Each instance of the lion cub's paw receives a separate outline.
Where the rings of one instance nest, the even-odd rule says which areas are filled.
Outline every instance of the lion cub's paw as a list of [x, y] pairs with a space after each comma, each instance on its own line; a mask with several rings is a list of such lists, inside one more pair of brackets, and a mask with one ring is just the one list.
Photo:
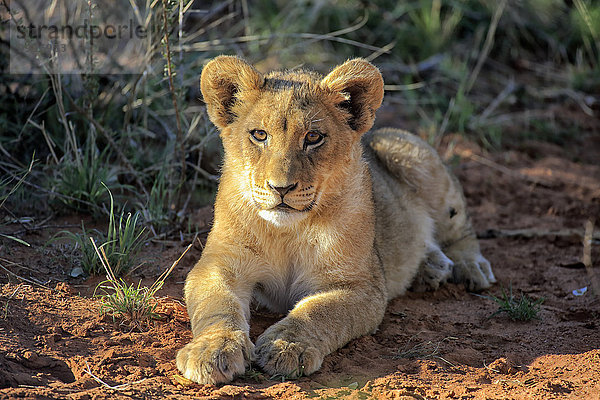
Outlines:
[[439, 288], [440, 284], [445, 283], [448, 279], [452, 277], [452, 268], [454, 264], [452, 260], [445, 255], [439, 247], [435, 246], [429, 246], [424, 260], [419, 267], [417, 274], [414, 279], [411, 288], [413, 291], [420, 292], [435, 290]]
[[253, 345], [245, 331], [232, 331], [224, 329], [219, 329], [206, 332], [195, 338], [177, 353], [176, 362], [178, 368], [184, 377], [195, 382], [203, 384], [217, 384], [231, 381], [234, 376], [243, 374], [253, 352]]
[[471, 291], [479, 291], [490, 287], [496, 280], [488, 260], [480, 254], [476, 254], [471, 257], [466, 257], [460, 260], [455, 260], [453, 272], [452, 281], [456, 283], [464, 283], [467, 289]]
[[267, 329], [257, 340], [255, 353], [256, 355], [256, 361], [264, 371], [272, 375], [279, 375], [288, 378], [296, 378], [304, 375], [308, 375], [318, 370], [322, 364], [323, 356], [319, 350], [308, 343], [299, 339], [295, 333], [291, 331], [292, 327], [286, 329], [285, 319]]

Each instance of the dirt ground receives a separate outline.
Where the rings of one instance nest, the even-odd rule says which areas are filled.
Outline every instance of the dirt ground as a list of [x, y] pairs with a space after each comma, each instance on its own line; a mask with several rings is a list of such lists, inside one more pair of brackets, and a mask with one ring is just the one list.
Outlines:
[[[257, 367], [225, 386], [183, 385], [176, 380], [175, 354], [191, 337], [188, 317], [181, 301], [183, 280], [202, 250], [198, 241], [173, 272], [161, 294], [158, 309], [160, 317], [146, 332], [131, 332], [99, 314], [99, 302], [91, 296], [100, 278], [85, 281], [68, 277], [71, 269], [67, 249], [59, 244], [42, 247], [53, 231], [36, 231], [22, 237], [34, 245], [30, 249], [5, 239], [0, 246], [0, 318], [0, 398], [66, 399], [163, 398], [202, 398], [301, 399], [305, 398], [476, 399], [600, 399], [600, 300], [589, 291], [577, 297], [572, 291], [590, 286], [592, 279], [582, 262], [582, 233], [587, 220], [600, 217], [600, 136], [592, 133], [561, 146], [538, 142], [520, 142], [508, 150], [490, 154], [459, 137], [448, 137], [440, 148], [464, 186], [475, 228], [480, 236], [483, 254], [491, 261], [499, 283], [482, 295], [501, 295], [501, 286], [537, 299], [544, 298], [538, 320], [517, 323], [502, 314], [489, 318], [498, 308], [491, 299], [468, 293], [462, 286], [450, 284], [433, 293], [409, 293], [390, 302], [379, 332], [353, 341], [325, 358], [322, 369], [311, 376], [285, 382], [262, 374]], [[187, 243], [151, 244], [145, 251], [147, 265], [139, 269], [133, 278], [153, 279], [179, 256]], [[280, 317], [256, 309], [250, 333], [253, 339]], [[592, 259], [598, 268], [600, 248], [596, 239], [592, 248]], [[211, 209], [203, 209], [193, 217], [208, 222]], [[29, 280], [42, 282], [47, 288], [28, 283], [9, 274], [6, 270]]]

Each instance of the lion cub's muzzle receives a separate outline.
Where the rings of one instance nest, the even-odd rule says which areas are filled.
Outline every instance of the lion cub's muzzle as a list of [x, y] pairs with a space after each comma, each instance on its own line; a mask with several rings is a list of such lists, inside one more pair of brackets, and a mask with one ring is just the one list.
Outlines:
[[252, 185], [252, 197], [256, 204], [263, 210], [298, 211], [308, 211], [314, 207], [316, 190], [313, 185], [301, 186], [298, 182], [283, 186], [274, 184], [268, 180], [263, 187], [255, 184]]

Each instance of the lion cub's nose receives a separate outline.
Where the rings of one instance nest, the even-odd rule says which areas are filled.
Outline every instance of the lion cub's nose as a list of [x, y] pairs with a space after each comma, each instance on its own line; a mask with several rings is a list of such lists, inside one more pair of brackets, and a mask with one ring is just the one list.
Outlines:
[[274, 190], [278, 192], [282, 197], [289, 192], [293, 190], [297, 187], [297, 183], [292, 184], [285, 186], [277, 186], [273, 184], [270, 182], [268, 182], [269, 187]]

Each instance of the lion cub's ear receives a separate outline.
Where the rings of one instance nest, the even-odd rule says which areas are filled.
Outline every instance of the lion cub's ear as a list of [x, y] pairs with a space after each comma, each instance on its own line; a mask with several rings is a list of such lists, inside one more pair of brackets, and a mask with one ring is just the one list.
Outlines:
[[239, 100], [248, 100], [243, 97], [249, 92], [258, 90], [263, 86], [264, 78], [255, 68], [240, 58], [232, 56], [219, 56], [210, 61], [204, 68], [201, 75], [201, 89], [204, 100], [207, 105], [207, 110], [211, 121], [220, 129], [221, 129], [232, 123], [236, 117], [234, 110], [235, 103]]
[[357, 58], [345, 62], [334, 69], [321, 81], [321, 87], [328, 89], [341, 95], [338, 99], [337, 106], [349, 113], [348, 125], [355, 131], [360, 134], [364, 133], [370, 129], [374, 121], [376, 111], [380, 106], [382, 102], [384, 91], [383, 87], [384, 85], [382, 76], [378, 69], [366, 60]]

